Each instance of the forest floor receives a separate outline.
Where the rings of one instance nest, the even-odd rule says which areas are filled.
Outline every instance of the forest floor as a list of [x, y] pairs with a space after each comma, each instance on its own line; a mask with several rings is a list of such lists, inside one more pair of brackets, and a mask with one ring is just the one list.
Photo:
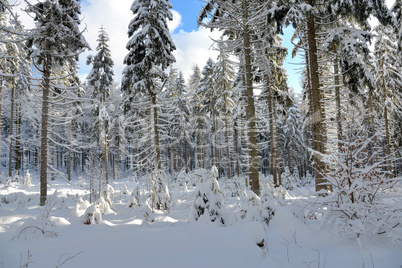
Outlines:
[[[282, 205], [277, 205], [274, 215], [267, 226], [263, 221], [243, 220], [233, 217], [224, 225], [206, 220], [191, 221], [190, 211], [195, 199], [193, 185], [185, 186], [175, 183], [168, 183], [173, 203], [169, 212], [156, 211], [152, 213], [146, 205], [131, 208], [127, 206], [131, 197], [130, 191], [140, 185], [141, 192], [146, 192], [149, 186], [130, 180], [117, 180], [110, 183], [114, 189], [112, 209], [106, 211], [100, 224], [85, 225], [83, 216], [87, 202], [81, 200], [89, 200], [89, 183], [75, 180], [70, 184], [62, 180], [50, 181], [48, 203], [45, 207], [39, 207], [39, 178], [33, 178], [30, 186], [17, 182], [0, 182], [0, 268], [28, 267], [32, 268], [63, 267], [92, 267], [151, 267], [198, 267], [202, 268], [227, 267], [277, 267], [281, 268], [294, 267], [329, 268], [402, 268], [402, 245], [394, 242], [384, 236], [375, 236], [371, 240], [360, 245], [353, 239], [349, 240], [335, 237], [330, 226], [323, 226], [321, 218], [296, 217], [294, 211], [284, 203], [304, 202], [312, 189], [306, 187], [297, 191], [288, 191]], [[232, 197], [222, 180], [221, 187], [225, 193], [225, 210], [233, 215], [240, 213], [239, 206], [241, 202], [240, 197]], [[84, 205], [81, 209], [77, 201]]]

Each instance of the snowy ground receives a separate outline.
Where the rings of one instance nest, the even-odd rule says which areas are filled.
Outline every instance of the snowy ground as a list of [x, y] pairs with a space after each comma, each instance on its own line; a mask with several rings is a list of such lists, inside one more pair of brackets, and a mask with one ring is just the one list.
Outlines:
[[[169, 184], [174, 203], [169, 214], [158, 211], [153, 214], [144, 207], [129, 208], [130, 193], [126, 193], [126, 189], [134, 189], [139, 183], [131, 181], [115, 181], [111, 184], [115, 190], [113, 198], [115, 212], [110, 211], [104, 215], [101, 224], [83, 225], [83, 211], [76, 207], [80, 196], [84, 201], [89, 199], [89, 184], [85, 182], [79, 186], [75, 180], [71, 185], [63, 181], [51, 181], [49, 187], [49, 205], [39, 208], [39, 182], [35, 178], [30, 187], [17, 182], [0, 184], [0, 268], [29, 267], [45, 268], [50, 267], [167, 267], [287, 267], [354, 268], [358, 267], [393, 268], [402, 268], [402, 245], [394, 243], [384, 237], [376, 237], [360, 248], [354, 240], [335, 240], [329, 228], [321, 228], [320, 220], [298, 220], [287, 206], [278, 206], [274, 216], [268, 226], [259, 221], [240, 221], [230, 220], [226, 226], [203, 220], [195, 222], [190, 220], [190, 208], [194, 201], [193, 186], [184, 187], [174, 183]], [[226, 193], [225, 210], [234, 214], [238, 209], [239, 200]], [[292, 192], [286, 197], [296, 200], [304, 198]], [[261, 248], [255, 245], [263, 239], [266, 245]], [[150, 215], [147, 221], [144, 216], [147, 211]], [[145, 185], [141, 191], [147, 190]]]

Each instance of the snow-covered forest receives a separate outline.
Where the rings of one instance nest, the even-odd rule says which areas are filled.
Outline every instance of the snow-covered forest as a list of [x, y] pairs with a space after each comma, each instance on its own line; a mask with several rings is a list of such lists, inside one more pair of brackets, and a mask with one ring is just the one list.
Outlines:
[[[219, 56], [207, 60], [205, 66], [194, 65], [187, 82], [181, 70], [172, 67], [176, 60], [173, 53], [177, 48], [167, 26], [173, 18], [170, 0], [134, 0], [131, 7], [132, 19], [127, 26], [128, 39], [121, 82], [116, 80], [109, 35], [104, 26], [99, 26], [98, 44], [86, 61], [91, 70], [84, 80], [80, 79], [78, 60], [83, 52], [91, 49], [86, 40], [85, 22], [79, 0], [25, 0], [24, 9], [36, 22], [32, 29], [25, 28], [18, 14], [20, 7], [8, 0], [0, 1], [0, 267], [353, 267], [402, 267], [402, 39], [402, 1], [398, 0], [389, 8], [383, 0], [340, 1], [336, 0], [209, 0], [201, 2], [197, 24], [220, 34], [213, 47]], [[292, 78], [284, 67], [286, 54], [302, 57], [302, 92], [296, 92], [287, 84]], [[293, 27], [292, 49], [283, 46], [285, 27]], [[369, 22], [373, 17], [379, 21], [374, 27]]]

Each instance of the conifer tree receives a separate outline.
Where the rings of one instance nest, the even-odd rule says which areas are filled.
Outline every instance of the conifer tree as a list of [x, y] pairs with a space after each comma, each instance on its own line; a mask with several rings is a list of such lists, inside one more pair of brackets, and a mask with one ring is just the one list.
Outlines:
[[227, 48], [223, 42], [218, 42], [218, 47], [219, 53], [215, 67], [214, 65], [215, 81], [217, 94], [216, 106], [219, 114], [218, 115], [224, 126], [224, 136], [225, 144], [220, 144], [219, 148], [225, 148], [225, 152], [226, 156], [225, 158], [226, 170], [228, 178], [232, 177], [231, 176], [231, 165], [230, 142], [231, 118], [231, 110], [234, 104], [233, 100], [231, 99], [232, 91], [231, 85], [234, 78], [234, 63], [230, 59], [228, 51], [227, 53]]
[[[168, 77], [165, 71], [175, 60], [172, 53], [176, 48], [168, 30], [167, 20], [172, 20], [173, 16], [170, 10], [172, 6], [168, 0], [135, 0], [130, 8], [135, 17], [129, 24], [128, 34], [130, 39], [126, 46], [129, 51], [123, 62], [128, 66], [123, 70], [122, 89], [126, 96], [126, 102], [130, 102], [134, 100], [135, 95], [144, 96], [148, 96], [151, 102], [150, 108], [152, 119], [154, 146], [152, 154], [155, 153], [155, 168], [161, 169], [161, 158], [158, 123], [158, 117], [157, 96], [161, 89], [160, 84], [164, 83]], [[130, 109], [127, 104], [125, 108]]]
[[52, 67], [56, 64], [62, 65], [65, 61], [74, 66], [80, 52], [89, 47], [78, 27], [81, 21], [79, 18], [80, 10], [80, 4], [75, 0], [44, 0], [33, 5], [28, 2], [27, 11], [33, 15], [36, 25], [26, 44], [29, 49], [29, 54], [38, 68], [42, 73], [42, 114], [41, 129], [40, 184], [40, 206], [45, 205], [47, 194], [48, 135], [49, 111], [49, 102], [51, 83], [50, 84], [51, 76], [54, 71]]
[[387, 162], [389, 177], [392, 177], [391, 152], [391, 136], [390, 123], [395, 116], [402, 116], [402, 93], [400, 89], [402, 84], [402, 75], [401, 66], [398, 59], [396, 36], [392, 28], [380, 25], [375, 28], [378, 36], [375, 42], [374, 49], [375, 58], [376, 62], [375, 66], [376, 72], [376, 84], [383, 108], [385, 135]]
[[[248, 147], [249, 167], [249, 176], [251, 183], [252, 189], [258, 196], [260, 193], [259, 168], [256, 127], [256, 113], [254, 93], [252, 68], [253, 60], [252, 55], [253, 41], [253, 23], [257, 17], [261, 16], [261, 4], [257, 1], [238, 0], [234, 1], [214, 0], [208, 0], [200, 12], [198, 20], [198, 24], [208, 28], [221, 30], [232, 39], [237, 41], [237, 46], [241, 48], [240, 61], [244, 66], [244, 83], [246, 103]], [[209, 17], [210, 16], [209, 20], [204, 20]]]
[[100, 135], [99, 140], [104, 149], [103, 155], [104, 159], [105, 175], [105, 183], [108, 184], [108, 136], [107, 134], [109, 118], [106, 109], [106, 101], [110, 94], [110, 87], [112, 86], [114, 79], [113, 62], [108, 44], [109, 38], [106, 32], [102, 25], [99, 33], [98, 40], [98, 47], [95, 49], [99, 52], [94, 57], [90, 56], [87, 59], [87, 64], [92, 64], [92, 68], [88, 76], [87, 75], [88, 84], [93, 87], [93, 97], [98, 102], [95, 109], [99, 122], [98, 126]]

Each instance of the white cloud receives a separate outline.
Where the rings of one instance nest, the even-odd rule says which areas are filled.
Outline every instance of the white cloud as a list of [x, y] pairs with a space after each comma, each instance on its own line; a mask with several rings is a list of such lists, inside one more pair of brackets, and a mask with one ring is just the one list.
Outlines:
[[189, 80], [189, 77], [192, 73], [192, 67], [195, 63], [202, 69], [206, 63], [207, 60], [210, 56], [214, 61], [218, 57], [218, 52], [212, 49], [213, 42], [210, 38], [218, 39], [220, 35], [218, 32], [212, 32], [204, 28], [201, 28], [196, 31], [188, 32], [181, 31], [178, 33], [172, 36], [175, 42], [177, 49], [174, 53], [174, 55], [176, 58], [176, 62], [173, 67], [177, 68], [183, 72], [185, 78]]
[[[97, 41], [100, 28], [102, 24], [110, 38], [109, 45], [114, 63], [115, 80], [120, 82], [122, 72], [125, 67], [123, 61], [128, 52], [126, 46], [128, 39], [127, 31], [129, 22], [133, 19], [133, 15], [130, 9], [133, 0], [120, 0], [117, 6], [115, 1], [107, 0], [88, 0], [82, 2], [81, 12], [82, 10], [82, 28], [86, 27], [84, 35], [92, 50], [87, 51], [80, 55], [79, 65], [80, 69], [79, 74], [83, 82], [92, 67], [85, 64], [87, 55], [96, 54]], [[173, 54], [176, 58], [176, 62], [173, 67], [181, 70], [187, 79], [192, 72], [192, 66], [197, 63], [202, 70], [209, 56], [215, 60], [217, 56], [217, 52], [210, 49], [213, 43], [209, 36], [213, 36], [213, 38], [218, 38], [219, 34], [205, 29], [200, 29], [189, 33], [181, 30], [173, 35], [173, 32], [179, 28], [182, 23], [181, 15], [176, 11], [172, 9], [173, 17], [173, 21], [169, 21], [168, 25], [177, 49]], [[24, 12], [19, 10], [24, 7], [24, 1], [22, 5], [17, 9], [20, 14], [26, 28], [34, 28], [34, 21]]]
[[[129, 23], [132, 19], [133, 15], [130, 9], [133, 0], [119, 0], [119, 5], [114, 4], [111, 0], [90, 0], [89, 3], [82, 6], [83, 24], [87, 24], [87, 32], [85, 32], [85, 37], [93, 51], [86, 52], [81, 55], [79, 64], [81, 68], [80, 75], [83, 81], [89, 72], [91, 67], [85, 65], [87, 55], [96, 54], [97, 39], [100, 26], [103, 25], [110, 38], [109, 44], [114, 62], [115, 79], [120, 82], [122, 72], [125, 67], [123, 61], [128, 52], [125, 45], [128, 41], [128, 36], [127, 32]], [[177, 34], [171, 34], [176, 45], [177, 49], [174, 53], [176, 60], [174, 67], [180, 69], [187, 79], [192, 71], [193, 64], [197, 64], [202, 68], [210, 56], [215, 60], [217, 55], [215, 51], [210, 51], [209, 48], [213, 43], [208, 36], [212, 33], [204, 29], [187, 33], [180, 30]], [[173, 17], [173, 21], [168, 22], [169, 30], [173, 33], [182, 23], [180, 14], [176, 11], [172, 9]]]

